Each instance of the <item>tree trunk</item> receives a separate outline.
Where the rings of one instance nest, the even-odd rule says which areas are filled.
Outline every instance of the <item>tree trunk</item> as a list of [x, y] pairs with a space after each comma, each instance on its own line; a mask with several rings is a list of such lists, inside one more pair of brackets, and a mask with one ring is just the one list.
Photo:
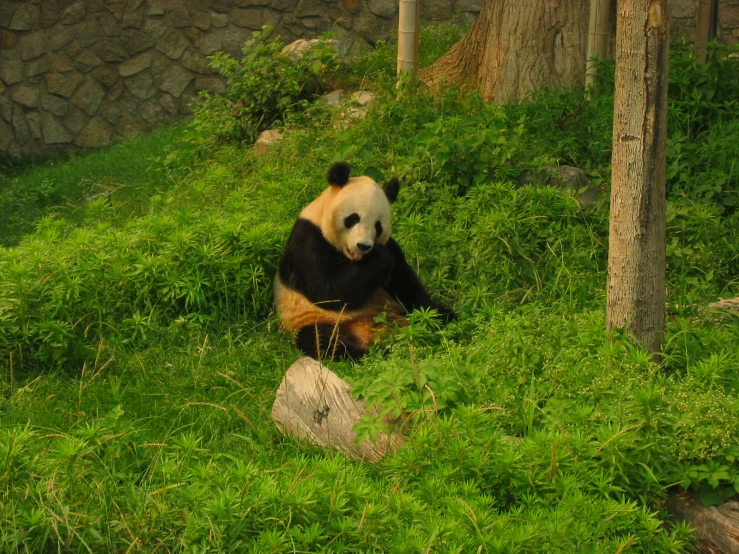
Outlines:
[[584, 83], [589, 13], [589, 3], [573, 0], [559, 0], [555, 1], [525, 0], [514, 2], [507, 0], [485, 0], [479, 16], [467, 34], [443, 57], [423, 72], [422, 78], [431, 87], [446, 81], [454, 85], [463, 84], [478, 88], [486, 101], [501, 101], [521, 97], [543, 85], [552, 87]]
[[659, 351], [662, 342], [665, 317], [665, 159], [668, 70], [668, 24], [666, 0], [618, 0], [612, 178], [607, 303], [607, 328], [624, 328], [645, 348], [653, 352]]

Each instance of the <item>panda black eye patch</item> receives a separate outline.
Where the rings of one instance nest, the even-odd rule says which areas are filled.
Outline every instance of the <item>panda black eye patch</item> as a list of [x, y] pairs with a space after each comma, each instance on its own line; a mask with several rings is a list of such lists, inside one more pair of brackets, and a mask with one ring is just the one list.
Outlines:
[[352, 213], [351, 215], [347, 216], [344, 220], [344, 224], [346, 228], [351, 228], [355, 225], [360, 221], [360, 216], [356, 213]]
[[382, 235], [383, 229], [382, 225], [380, 221], [377, 221], [375, 224], [376, 237], [378, 237]]

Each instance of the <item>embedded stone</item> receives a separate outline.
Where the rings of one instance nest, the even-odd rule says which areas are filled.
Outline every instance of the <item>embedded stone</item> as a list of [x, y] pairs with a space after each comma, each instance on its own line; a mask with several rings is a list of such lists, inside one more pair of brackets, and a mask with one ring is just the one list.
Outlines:
[[76, 40], [82, 48], [86, 48], [99, 42], [103, 38], [104, 32], [96, 18], [91, 17], [86, 20], [73, 26]]
[[178, 0], [168, 2], [166, 12], [166, 16], [172, 26], [179, 28], [188, 27], [191, 25], [186, 5]]
[[189, 18], [193, 26], [200, 30], [205, 31], [209, 29], [211, 25], [211, 20], [209, 12], [196, 5], [188, 9]]
[[357, 102], [358, 102], [360, 106], [366, 106], [370, 103], [376, 100], [376, 96], [374, 93], [366, 91], [356, 91], [351, 94], [351, 98]]
[[41, 127], [44, 137], [44, 142], [47, 144], [65, 144], [72, 141], [72, 136], [56, 117], [50, 114], [46, 114]]
[[48, 29], [46, 33], [48, 44], [52, 51], [56, 51], [68, 44], [73, 38], [73, 33], [70, 28], [62, 27], [58, 27], [53, 29]]
[[203, 91], [207, 91], [219, 94], [222, 94], [226, 92], [226, 86], [225, 82], [222, 78], [214, 77], [203, 77], [195, 79], [194, 84], [194, 89], [196, 92]]
[[359, 9], [362, 0], [343, 0], [342, 4], [345, 9], [352, 14], [356, 14]]
[[156, 51], [151, 51], [152, 57], [151, 70], [153, 75], [159, 76], [164, 72], [166, 68], [170, 66], [171, 62], [165, 55], [161, 53]]
[[14, 47], [17, 43], [17, 38], [16, 34], [11, 32], [11, 31], [0, 29], [0, 49], [10, 49]]
[[129, 29], [124, 32], [123, 36], [124, 46], [127, 50], [128, 54], [132, 56], [149, 48], [154, 45], [154, 41], [152, 38], [141, 31], [136, 29]]
[[1, 95], [5, 92], [6, 88], [6, 87], [2, 81], [0, 81], [0, 95]]
[[10, 143], [13, 139], [13, 132], [11, 127], [4, 121], [0, 119], [0, 150], [6, 152]]
[[184, 51], [189, 45], [188, 40], [184, 37], [180, 31], [172, 29], [161, 39], [157, 42], [157, 49], [171, 59], [179, 59]]
[[222, 49], [223, 45], [223, 33], [219, 31], [211, 31], [203, 36], [200, 42], [200, 52], [207, 56], [212, 54]]
[[[727, 3], [721, 6], [721, 26], [725, 29], [735, 29], [739, 28], [739, 3]], [[736, 33], [731, 33], [736, 36]]]
[[29, 3], [24, 3], [17, 9], [10, 22], [9, 29], [23, 31], [35, 29], [40, 26], [40, 10], [39, 6]]
[[122, 21], [124, 13], [126, 6], [126, 0], [107, 0], [106, 5], [107, 8], [110, 12], [118, 21]]
[[160, 89], [171, 94], [174, 98], [179, 98], [186, 87], [192, 81], [193, 77], [192, 73], [178, 66], [172, 66], [164, 74]]
[[63, 51], [73, 59], [77, 57], [81, 53], [83, 49], [76, 40], [73, 39], [68, 45], [66, 45]]
[[91, 74], [94, 78], [101, 82], [104, 85], [109, 88], [114, 86], [119, 80], [119, 74], [108, 66], [104, 65], [93, 70]]
[[319, 2], [318, 0], [300, 0], [297, 7], [295, 13], [298, 17], [313, 16], [319, 16], [323, 14], [324, 8]]
[[66, 128], [75, 135], [80, 132], [87, 123], [88, 119], [82, 111], [72, 105], [65, 116], [64, 115], [63, 121]]
[[40, 98], [41, 108], [55, 115], [60, 117], [66, 114], [68, 107], [68, 103], [64, 100], [56, 96], [49, 94], [43, 94]]
[[147, 6], [147, 15], [151, 16], [158, 15], [164, 15], [165, 13], [164, 0], [149, 0]]
[[456, 0], [454, 7], [455, 12], [459, 13], [466, 12], [470, 12], [477, 13], [481, 11], [482, 5], [482, 0]]
[[146, 34], [156, 39], [161, 38], [170, 28], [169, 24], [165, 19], [147, 18], [143, 29]]
[[40, 74], [49, 72], [53, 70], [53, 59], [51, 55], [47, 55], [27, 62], [25, 69], [25, 77], [32, 77]]
[[39, 24], [41, 28], [48, 28], [59, 22], [64, 8], [65, 4], [59, 0], [49, 1], [41, 3], [40, 10], [41, 8], [40, 20]]
[[368, 0], [368, 6], [371, 12], [380, 17], [388, 19], [393, 17], [397, 14], [398, 10], [395, 0]]
[[40, 114], [36, 111], [30, 111], [25, 114], [31, 136], [34, 139], [40, 139], [42, 135], [41, 134], [41, 119]]
[[88, 76], [83, 83], [78, 88], [70, 99], [71, 103], [83, 110], [86, 114], [91, 116], [95, 114], [105, 96], [105, 89], [94, 79]]
[[451, 0], [436, 0], [427, 4], [422, 7], [422, 15], [423, 17], [435, 20], [446, 20], [451, 19], [454, 15], [454, 8]]
[[244, 44], [251, 36], [251, 32], [250, 30], [234, 26], [229, 26], [229, 27], [224, 34], [222, 48], [225, 51], [233, 56], [241, 57]]
[[314, 30], [317, 28], [321, 21], [321, 19], [317, 17], [307, 17], [300, 20], [307, 29]]
[[94, 50], [97, 55], [105, 61], [111, 63], [119, 63], [128, 59], [128, 53], [122, 44], [119, 39], [109, 39], [98, 44]]
[[270, 7], [275, 10], [291, 12], [295, 10], [300, 0], [272, 0]]
[[115, 104], [111, 103], [107, 103], [102, 106], [98, 114], [100, 117], [112, 125], [117, 125], [119, 122], [123, 114], [121, 107]]
[[219, 13], [211, 13], [211, 22], [213, 26], [219, 28], [226, 27], [228, 24], [228, 15]]
[[146, 131], [147, 127], [143, 122], [129, 114], [124, 114], [118, 126], [118, 133], [125, 137], [132, 137], [140, 134]]
[[163, 108], [157, 103], [149, 101], [142, 104], [139, 108], [139, 113], [144, 120], [151, 126], [166, 118], [166, 114]]
[[353, 22], [353, 30], [363, 38], [369, 41], [377, 40], [377, 38], [386, 34], [390, 27], [390, 22], [379, 18], [369, 11], [366, 7], [362, 7]]
[[12, 118], [12, 114], [14, 105], [12, 101], [6, 96], [0, 96], [0, 116], [7, 121], [10, 122]]
[[181, 59], [182, 66], [189, 70], [199, 73], [212, 73], [214, 69], [209, 66], [208, 60], [205, 56], [189, 51], [184, 53]]
[[48, 92], [65, 97], [70, 97], [82, 80], [84, 78], [78, 73], [67, 72], [69, 73], [49, 73], [44, 75], [46, 82]]
[[267, 9], [262, 10], [262, 25], [277, 28], [280, 21], [282, 17], [282, 13]]
[[110, 144], [113, 132], [113, 128], [110, 124], [99, 118], [94, 118], [85, 126], [75, 140], [77, 146], [89, 148], [99, 148], [107, 146]]
[[123, 28], [135, 28], [140, 29], [143, 27], [145, 14], [145, 9], [139, 2], [138, 5], [138, 7], [135, 2], [127, 4], [122, 21]]
[[211, 9], [216, 12], [223, 13], [228, 13], [232, 9], [233, 5], [233, 0], [209, 0], [208, 4]]
[[328, 105], [333, 107], [337, 107], [346, 94], [344, 90], [335, 90], [320, 97], [319, 101], [322, 101]]
[[122, 77], [128, 77], [147, 69], [151, 64], [151, 53], [145, 52], [119, 65], [118, 69], [119, 73]]
[[124, 83], [129, 92], [137, 98], [144, 100], [151, 98], [156, 93], [156, 89], [150, 72], [146, 71], [147, 72], [141, 72], [124, 80]]
[[262, 23], [262, 9], [247, 8], [247, 9], [236, 8], [231, 13], [229, 19], [231, 23], [240, 27], [245, 27], [254, 30], [260, 30]]
[[118, 83], [109, 89], [106, 95], [106, 100], [110, 101], [114, 101], [118, 99], [124, 91], [123, 83]]
[[85, 19], [87, 12], [85, 5], [81, 0], [78, 1], [69, 6], [62, 14], [61, 19], [62, 24], [67, 25], [71, 25], [79, 23]]
[[105, 9], [105, 0], [85, 0], [85, 4], [87, 11], [96, 13], [101, 12]]
[[20, 53], [21, 57], [24, 61], [35, 58], [45, 53], [50, 49], [45, 35], [41, 30], [24, 35], [19, 39], [17, 47]]
[[193, 27], [189, 28], [183, 30], [183, 34], [188, 40], [191, 45], [196, 48], [199, 48], [199, 42], [201, 31]]
[[74, 67], [80, 71], [86, 73], [99, 66], [103, 63], [101, 59], [89, 50], [84, 50], [74, 59]]
[[164, 93], [160, 98], [160, 103], [165, 110], [174, 115], [177, 111], [177, 107], [175, 103], [174, 99], [170, 94]]
[[29, 108], [36, 108], [39, 104], [39, 91], [38, 87], [21, 84], [15, 87], [11, 93], [11, 98], [17, 103]]
[[101, 27], [106, 35], [110, 37], [120, 36], [122, 31], [119, 21], [108, 11], [104, 11], [97, 14], [96, 18]]
[[31, 132], [29, 127], [23, 110], [20, 106], [16, 105], [13, 110], [12, 119], [12, 124], [16, 140], [22, 145], [31, 139]]
[[17, 51], [15, 50], [5, 50], [0, 52], [0, 77], [7, 86], [21, 81], [24, 75], [24, 66]]

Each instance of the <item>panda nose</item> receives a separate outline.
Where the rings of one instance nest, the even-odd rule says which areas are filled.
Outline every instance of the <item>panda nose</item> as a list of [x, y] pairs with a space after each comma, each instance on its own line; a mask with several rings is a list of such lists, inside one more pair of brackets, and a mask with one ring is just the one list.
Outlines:
[[373, 246], [372, 244], [358, 243], [357, 242], [357, 247], [364, 253], [368, 252], [372, 247]]

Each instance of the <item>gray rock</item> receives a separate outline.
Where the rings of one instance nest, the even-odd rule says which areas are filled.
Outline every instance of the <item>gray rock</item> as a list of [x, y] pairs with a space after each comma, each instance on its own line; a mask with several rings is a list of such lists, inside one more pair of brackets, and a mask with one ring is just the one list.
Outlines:
[[73, 38], [73, 33], [72, 29], [64, 27], [55, 27], [57, 28], [47, 30], [46, 33], [48, 44], [52, 51], [56, 51], [68, 44]]
[[423, 4], [422, 7], [421, 16], [428, 19], [445, 21], [451, 19], [454, 15], [454, 8], [452, 2], [454, 0], [435, 0], [427, 4]]
[[282, 132], [278, 130], [265, 130], [259, 136], [254, 146], [254, 152], [258, 154], [262, 154], [272, 147], [282, 142], [283, 138]]
[[236, 57], [241, 57], [244, 44], [251, 37], [252, 31], [248, 29], [242, 28], [236, 26], [230, 25], [224, 34], [222, 47], [224, 51]]
[[7, 121], [10, 122], [12, 118], [12, 114], [14, 105], [12, 101], [6, 96], [0, 96], [0, 116]]
[[297, 7], [295, 11], [295, 15], [300, 18], [310, 16], [319, 16], [323, 15], [325, 8], [319, 0], [300, 0]]
[[358, 14], [354, 19], [352, 28], [354, 32], [358, 33], [361, 37], [369, 41], [375, 41], [379, 38], [386, 36], [392, 26], [391, 22], [377, 17], [365, 6], [361, 6]]
[[337, 107], [346, 94], [344, 90], [335, 90], [320, 97], [320, 101], [324, 102], [328, 105], [333, 107]]
[[86, 8], [82, 0], [78, 0], [78, 1], [69, 6], [63, 13], [61, 19], [62, 24], [67, 25], [71, 25], [79, 23], [85, 19], [87, 12]]
[[7, 50], [15, 47], [18, 39], [16, 34], [8, 30], [0, 29], [0, 49]]
[[173, 27], [180, 28], [188, 27], [191, 25], [186, 4], [183, 0], [172, 0], [167, 3], [166, 16]]
[[0, 77], [7, 86], [21, 81], [24, 76], [24, 66], [19, 54], [16, 50], [0, 50]]
[[65, 115], [68, 108], [68, 103], [60, 97], [49, 94], [43, 94], [40, 98], [41, 108], [55, 115], [60, 117]]
[[183, 53], [189, 46], [189, 42], [180, 31], [172, 29], [161, 39], [157, 43], [157, 50], [163, 53], [168, 57], [172, 59], [179, 59]]
[[75, 58], [81, 53], [83, 49], [75, 39], [74, 39], [64, 47], [63, 51], [71, 58]]
[[164, 0], [148, 0], [147, 7], [147, 16], [164, 15], [165, 13], [165, 7]]
[[89, 75], [77, 89], [71, 98], [70, 102], [84, 111], [87, 115], [91, 116], [96, 113], [105, 96], [105, 88]]
[[118, 126], [118, 133], [122, 136], [127, 137], [132, 137], [144, 133], [147, 129], [146, 125], [140, 120], [128, 114], [124, 114]]
[[128, 59], [128, 53], [119, 39], [108, 39], [99, 43], [94, 50], [97, 55], [105, 61], [111, 63], [119, 63]]
[[139, 108], [139, 113], [146, 123], [151, 126], [161, 121], [166, 118], [166, 113], [160, 104], [149, 101], [142, 104]]
[[105, 36], [102, 28], [95, 17], [91, 16], [84, 21], [73, 26], [74, 34], [77, 41], [82, 48], [86, 48], [100, 42]]
[[205, 56], [189, 51], [184, 53], [181, 59], [182, 66], [191, 71], [204, 74], [213, 73], [213, 68], [209, 67], [208, 60]]
[[151, 66], [151, 55], [149, 52], [145, 52], [119, 65], [118, 69], [119, 73], [122, 77], [128, 77], [144, 70]]
[[23, 31], [35, 29], [39, 28], [40, 24], [40, 6], [26, 2], [24, 3], [17, 9], [10, 22], [9, 29]]
[[39, 104], [39, 87], [22, 84], [16, 86], [11, 93], [12, 100], [19, 104], [28, 108], [36, 108]]
[[13, 139], [13, 131], [11, 127], [4, 121], [0, 119], [0, 151], [6, 152], [9, 145]]
[[114, 126], [118, 124], [123, 114], [123, 110], [119, 105], [112, 103], [105, 103], [100, 109], [98, 115], [100, 117], [109, 123]]
[[518, 186], [523, 186], [531, 184], [539, 184], [573, 191], [578, 202], [584, 206], [597, 203], [599, 196], [599, 191], [597, 187], [590, 185], [587, 177], [582, 170], [569, 166], [552, 167], [554, 166], [545, 166], [537, 172], [528, 171], [524, 171], [519, 178]]
[[123, 37], [124, 45], [129, 55], [133, 56], [138, 53], [148, 49], [154, 45], [154, 40], [149, 36], [143, 32], [137, 29], [129, 29], [124, 32]]
[[85, 4], [87, 11], [94, 13], [104, 12], [102, 11], [105, 10], [105, 0], [85, 0]]
[[74, 59], [74, 67], [80, 71], [86, 73], [99, 66], [103, 63], [101, 59], [89, 50], [84, 50]]
[[161, 38], [170, 28], [169, 24], [165, 19], [153, 18], [147, 18], [144, 25], [144, 32], [155, 39]]
[[368, 0], [368, 6], [371, 12], [380, 17], [387, 18], [385, 19], [393, 18], [398, 12], [398, 8], [395, 0]]
[[127, 4], [122, 21], [122, 26], [124, 29], [131, 28], [141, 29], [144, 25], [145, 13], [145, 7], [140, 4], [136, 5], [136, 0]]
[[177, 107], [175, 103], [174, 99], [170, 94], [164, 93], [160, 98], [160, 104], [165, 110], [171, 114], [177, 114]]
[[125, 91], [124, 87], [122, 83], [118, 83], [110, 88], [108, 90], [106, 94], [106, 100], [111, 101], [116, 101], [121, 95]]
[[194, 89], [196, 92], [203, 91], [207, 91], [219, 94], [225, 93], [226, 89], [226, 84], [224, 79], [219, 77], [204, 77], [195, 79], [194, 84]]
[[102, 119], [98, 118], [94, 118], [85, 126], [75, 140], [75, 145], [86, 148], [100, 148], [110, 144], [113, 133], [113, 127]]
[[342, 0], [342, 5], [349, 13], [353, 14], [357, 13], [361, 5], [361, 0]]
[[213, 26], [219, 28], [226, 27], [228, 24], [228, 14], [212, 13], [211, 16], [211, 22]]
[[269, 6], [272, 0], [235, 0], [235, 5], [239, 7], [267, 6]]
[[91, 75], [100, 82], [104, 85], [109, 88], [114, 86], [119, 80], [119, 74], [108, 66], [104, 65], [99, 67], [92, 71]]
[[201, 36], [202, 32], [196, 28], [192, 27], [188, 28], [182, 30], [183, 34], [188, 40], [190, 45], [197, 49], [199, 46], [200, 34]]
[[50, 114], [46, 114], [42, 123], [42, 131], [45, 144], [63, 144], [72, 142], [73, 137], [57, 118]]
[[28, 124], [32, 139], [40, 139], [42, 135], [41, 134], [41, 119], [40, 114], [36, 111], [31, 111], [26, 113], [26, 120]]
[[51, 55], [47, 54], [42, 57], [27, 62], [25, 68], [25, 77], [32, 77], [41, 74], [50, 72], [54, 70], [53, 59]]
[[19, 144], [23, 145], [24, 144], [31, 139], [31, 132], [29, 127], [23, 110], [20, 106], [16, 105], [13, 110], [12, 119], [12, 125], [15, 137]]
[[106, 0], [106, 7], [110, 12], [118, 21], [122, 21], [126, 6], [126, 0]]
[[146, 71], [137, 74], [124, 80], [124, 84], [130, 93], [141, 100], [145, 100], [150, 98], [157, 92], [150, 72]]
[[262, 10], [257, 8], [236, 8], [231, 13], [229, 18], [230, 22], [237, 26], [255, 30], [261, 29], [262, 23]]
[[68, 111], [63, 120], [65, 126], [74, 136], [81, 131], [87, 123], [88, 119], [83, 112], [74, 106], [70, 106]]
[[211, 25], [211, 18], [209, 12], [198, 5], [192, 5], [188, 10], [189, 18], [192, 26], [200, 30], [205, 31], [209, 29]]
[[170, 66], [171, 62], [165, 55], [161, 53], [156, 51], [151, 51], [152, 57], [151, 70], [153, 75], [160, 76], [162, 75], [166, 68]]
[[62, 73], [65, 72], [72, 71], [74, 68], [72, 61], [67, 54], [62, 51], [52, 54], [52, 67], [53, 71]]
[[193, 77], [192, 73], [178, 66], [171, 66], [164, 74], [160, 89], [171, 94], [175, 98], [179, 98], [186, 87], [192, 81]]
[[48, 92], [65, 97], [70, 97], [82, 80], [84, 78], [78, 73], [67, 72], [69, 73], [49, 73], [44, 75], [46, 82]]
[[232, 8], [234, 4], [233, 0], [208, 0], [208, 4], [211, 10], [220, 13], [228, 13]]
[[40, 20], [40, 28], [48, 28], [59, 22], [65, 5], [61, 0], [52, 0], [41, 3], [40, 7], [41, 11]]
[[482, 5], [482, 0], [456, 0], [454, 6], [454, 11], [457, 13], [469, 12], [478, 13], [481, 11]]
[[49, 46], [43, 31], [36, 31], [31, 33], [26, 34], [19, 39], [17, 47], [20, 53], [21, 57], [24, 61], [35, 58], [49, 51]]
[[122, 32], [120, 23], [109, 11], [102, 11], [95, 16], [97, 20], [106, 35], [110, 37], [115, 37], [120, 36]]
[[211, 31], [203, 36], [200, 42], [200, 52], [207, 56], [212, 54], [222, 49], [223, 47], [223, 32], [219, 31]]
[[286, 12], [291, 12], [295, 10], [299, 4], [299, 0], [272, 0], [271, 4], [271, 8], [275, 10]]
[[282, 13], [268, 9], [264, 9], [262, 13], [262, 25], [277, 28], [282, 17]]

